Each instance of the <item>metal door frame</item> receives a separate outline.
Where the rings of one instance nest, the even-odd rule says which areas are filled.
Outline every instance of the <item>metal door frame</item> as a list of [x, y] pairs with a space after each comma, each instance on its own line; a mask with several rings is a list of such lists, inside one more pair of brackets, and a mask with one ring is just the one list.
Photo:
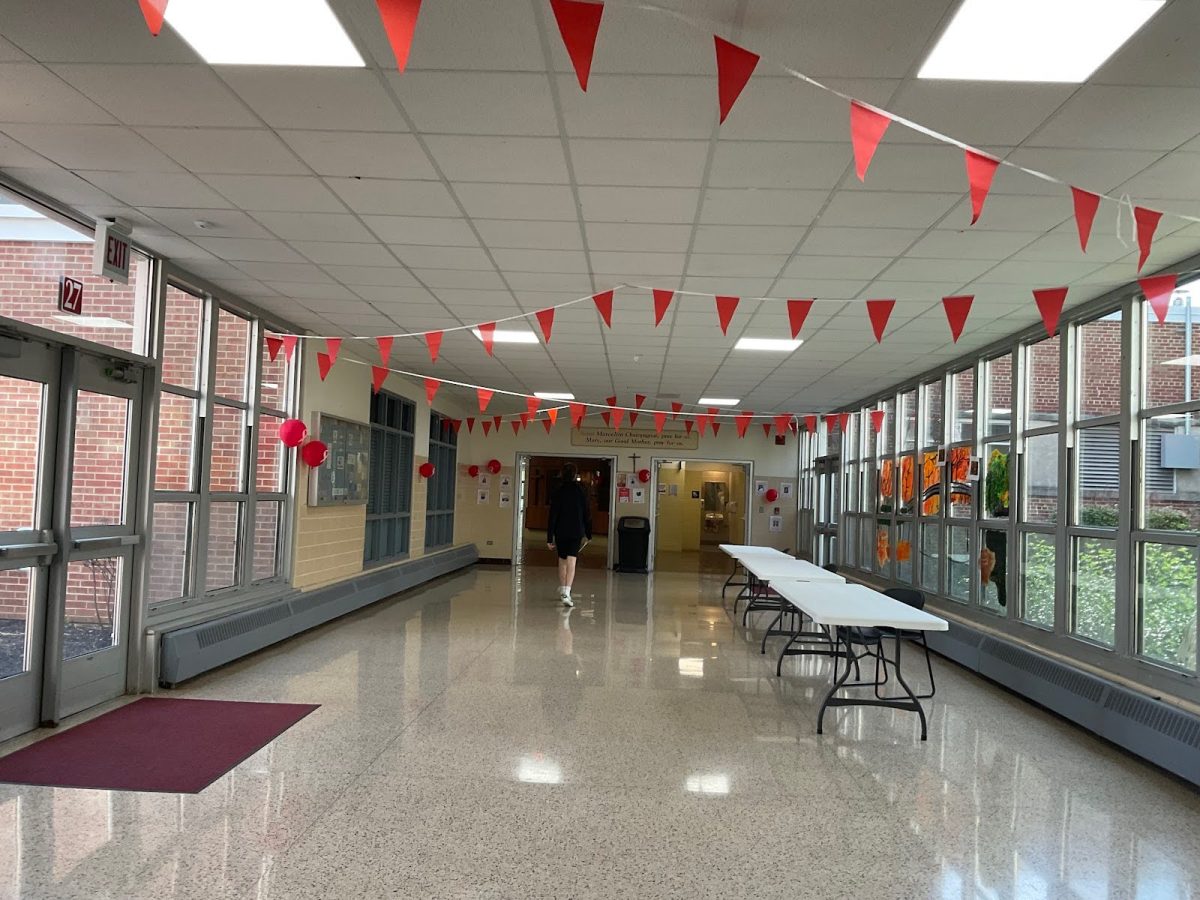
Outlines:
[[512, 540], [512, 557], [515, 565], [523, 552], [523, 513], [526, 503], [527, 478], [523, 478], [523, 466], [526, 474], [530, 459], [538, 457], [572, 460], [577, 459], [602, 459], [610, 462], [610, 483], [608, 543], [606, 569], [611, 570], [613, 566], [615, 535], [614, 511], [616, 507], [618, 464], [619, 457], [614, 454], [580, 453], [557, 453], [517, 451], [514, 469], [516, 473], [516, 506], [513, 517]]
[[740, 465], [745, 467], [745, 510], [743, 544], [751, 544], [752, 528], [752, 509], [755, 497], [754, 490], [754, 460], [724, 459], [712, 457], [694, 458], [675, 456], [652, 456], [650, 460], [651, 480], [650, 485], [652, 510], [650, 515], [651, 529], [648, 567], [651, 572], [656, 568], [656, 546], [658, 507], [658, 480], [660, 465], [665, 462], [700, 463], [718, 463], [732, 465]]

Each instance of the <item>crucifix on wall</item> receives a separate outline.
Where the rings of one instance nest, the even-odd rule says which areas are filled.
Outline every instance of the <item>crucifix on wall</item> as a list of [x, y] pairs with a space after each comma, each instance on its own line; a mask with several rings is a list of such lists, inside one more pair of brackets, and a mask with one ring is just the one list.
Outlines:
[[629, 458], [631, 459], [632, 469], [635, 473], [638, 471], [637, 462], [640, 456], [636, 454], [630, 454]]

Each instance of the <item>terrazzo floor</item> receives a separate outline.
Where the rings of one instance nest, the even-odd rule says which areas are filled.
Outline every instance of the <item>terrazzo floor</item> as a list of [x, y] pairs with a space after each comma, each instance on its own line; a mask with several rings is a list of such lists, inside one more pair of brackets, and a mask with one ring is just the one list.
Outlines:
[[[565, 615], [555, 601], [552, 569], [476, 569], [366, 610], [187, 684], [176, 696], [322, 703], [323, 707], [198, 795], [137, 794], [0, 785], [0, 898], [584, 898], [1122, 898], [1200, 898], [1200, 799], [1196, 792], [946, 662], [934, 661], [939, 692], [930, 705], [929, 742], [921, 743], [913, 714], [876, 709], [843, 710], [816, 736], [814, 715], [830, 677], [825, 660], [792, 658], [779, 680], [753, 635], [735, 627], [719, 602], [719, 577], [663, 572], [651, 577], [585, 571], [577, 584], [577, 609]], [[912, 679], [921, 680], [923, 660], [908, 653]], [[28, 736], [0, 746], [0, 754], [29, 742]]]

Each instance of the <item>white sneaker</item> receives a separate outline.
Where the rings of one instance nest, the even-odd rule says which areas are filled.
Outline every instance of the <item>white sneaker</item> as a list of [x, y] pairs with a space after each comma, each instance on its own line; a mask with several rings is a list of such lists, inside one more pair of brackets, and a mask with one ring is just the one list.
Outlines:
[[571, 597], [569, 588], [563, 588], [561, 591], [561, 601], [563, 605], [569, 608], [575, 605]]

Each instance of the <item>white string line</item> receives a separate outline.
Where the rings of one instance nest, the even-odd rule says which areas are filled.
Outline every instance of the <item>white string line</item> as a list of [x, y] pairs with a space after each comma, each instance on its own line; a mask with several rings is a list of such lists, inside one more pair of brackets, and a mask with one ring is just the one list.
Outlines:
[[[644, 407], [612, 405], [585, 401], [572, 401], [553, 407], [540, 407], [530, 419], [536, 418], [536, 414], [550, 409], [569, 410], [571, 403], [603, 412], [616, 410], [649, 415], [663, 413], [669, 416], [707, 416], [711, 418], [722, 418], [735, 419], [744, 414], [730, 411], [710, 414], [705, 411], [697, 412], [665, 410]], [[476, 391], [480, 390], [491, 391], [493, 395], [500, 395], [526, 399], [537, 399], [541, 402], [547, 402], [533, 394], [490, 387], [393, 368], [387, 367], [387, 372], [414, 379], [435, 381], [442, 385], [447, 385]], [[784, 414], [797, 421], [807, 415], [825, 415], [814, 413], [752, 413], [750, 419], [773, 419]], [[375, 368], [385, 368], [355, 359], [348, 358], [340, 361], [350, 364]], [[501, 418], [519, 418], [521, 414], [503, 414]], [[702, 406], [699, 404], [684, 404], [685, 407]], [[481, 416], [487, 417], [487, 413], [481, 412]]]

